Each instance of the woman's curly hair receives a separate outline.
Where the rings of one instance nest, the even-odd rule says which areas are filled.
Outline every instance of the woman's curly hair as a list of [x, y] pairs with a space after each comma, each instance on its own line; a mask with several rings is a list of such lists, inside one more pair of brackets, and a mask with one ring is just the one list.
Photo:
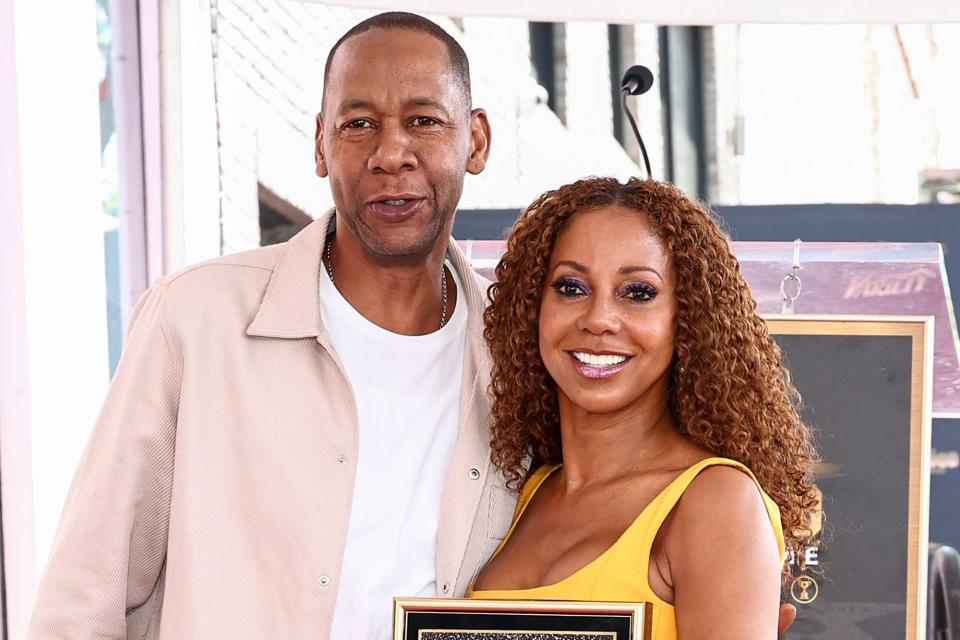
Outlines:
[[680, 432], [713, 453], [745, 463], [780, 508], [788, 548], [800, 549], [812, 539], [809, 521], [819, 499], [812, 480], [812, 465], [818, 460], [809, 429], [798, 416], [799, 397], [781, 361], [781, 351], [769, 334], [725, 237], [708, 211], [670, 184], [633, 178], [624, 184], [612, 178], [588, 178], [545, 193], [523, 211], [513, 227], [488, 295], [491, 303], [485, 313], [485, 337], [493, 356], [492, 388], [493, 402], [492, 459], [514, 487], [523, 481], [529, 469], [562, 461], [556, 385], [541, 360], [538, 339], [539, 311], [552, 249], [565, 223], [578, 212], [615, 204], [650, 217], [674, 264], [678, 305], [676, 342], [669, 387], [669, 406]]

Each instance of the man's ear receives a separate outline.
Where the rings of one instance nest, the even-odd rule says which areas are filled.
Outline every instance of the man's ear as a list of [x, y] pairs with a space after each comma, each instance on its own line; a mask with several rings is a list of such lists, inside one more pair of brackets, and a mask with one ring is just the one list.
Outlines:
[[471, 145], [466, 168], [468, 172], [475, 175], [480, 173], [484, 170], [489, 156], [491, 140], [491, 130], [485, 109], [474, 109], [471, 113]]
[[328, 170], [325, 158], [323, 152], [323, 132], [322, 113], [317, 113], [316, 118], [315, 143], [315, 167], [316, 175], [321, 178], [325, 178], [328, 174]]

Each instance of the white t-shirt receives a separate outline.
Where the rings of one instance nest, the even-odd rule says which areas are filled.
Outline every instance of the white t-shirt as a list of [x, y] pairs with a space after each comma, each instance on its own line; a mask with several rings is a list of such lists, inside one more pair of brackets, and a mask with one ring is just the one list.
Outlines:
[[[424, 336], [409, 336], [393, 333], [368, 321], [345, 300], [322, 267], [320, 281], [320, 315], [354, 392], [359, 420], [359, 455], [345, 551], [330, 640], [386, 640], [391, 637], [393, 597], [436, 597], [436, 551], [442, 493], [459, 430], [460, 397], [467, 319], [467, 303], [461, 294], [446, 326]], [[455, 269], [449, 267], [458, 291], [462, 291]]]

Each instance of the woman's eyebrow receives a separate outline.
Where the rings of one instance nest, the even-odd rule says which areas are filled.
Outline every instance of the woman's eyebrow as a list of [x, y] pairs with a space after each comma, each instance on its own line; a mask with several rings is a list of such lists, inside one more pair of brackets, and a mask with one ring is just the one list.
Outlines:
[[663, 278], [659, 272], [655, 269], [651, 267], [643, 266], [634, 266], [624, 266], [619, 269], [619, 273], [625, 275], [637, 272], [642, 271], [650, 272], [654, 274], [663, 281]]
[[555, 267], [565, 266], [569, 267], [573, 269], [582, 273], [588, 273], [588, 268], [584, 265], [575, 261], [569, 260], [565, 260], [557, 263]]
[[[620, 268], [618, 271], [621, 275], [627, 275], [638, 272], [649, 272], [655, 274], [662, 282], [664, 280], [661, 274], [654, 268], [646, 266], [629, 265]], [[555, 267], [566, 266], [582, 273], [586, 273], [590, 270], [586, 266], [578, 262], [571, 260], [564, 260], [557, 263]]]

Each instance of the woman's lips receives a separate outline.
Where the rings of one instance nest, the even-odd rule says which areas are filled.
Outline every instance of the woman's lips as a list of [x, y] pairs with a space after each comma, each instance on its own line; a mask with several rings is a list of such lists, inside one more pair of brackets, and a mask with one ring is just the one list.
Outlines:
[[581, 362], [573, 353], [569, 353], [575, 369], [579, 374], [591, 379], [602, 379], [611, 377], [623, 369], [630, 360], [630, 356], [618, 363], [606, 365], [597, 365]]
[[390, 222], [401, 222], [411, 217], [419, 210], [425, 199], [405, 199], [399, 198], [394, 200], [383, 200], [371, 202], [369, 206], [371, 210], [377, 217]]

